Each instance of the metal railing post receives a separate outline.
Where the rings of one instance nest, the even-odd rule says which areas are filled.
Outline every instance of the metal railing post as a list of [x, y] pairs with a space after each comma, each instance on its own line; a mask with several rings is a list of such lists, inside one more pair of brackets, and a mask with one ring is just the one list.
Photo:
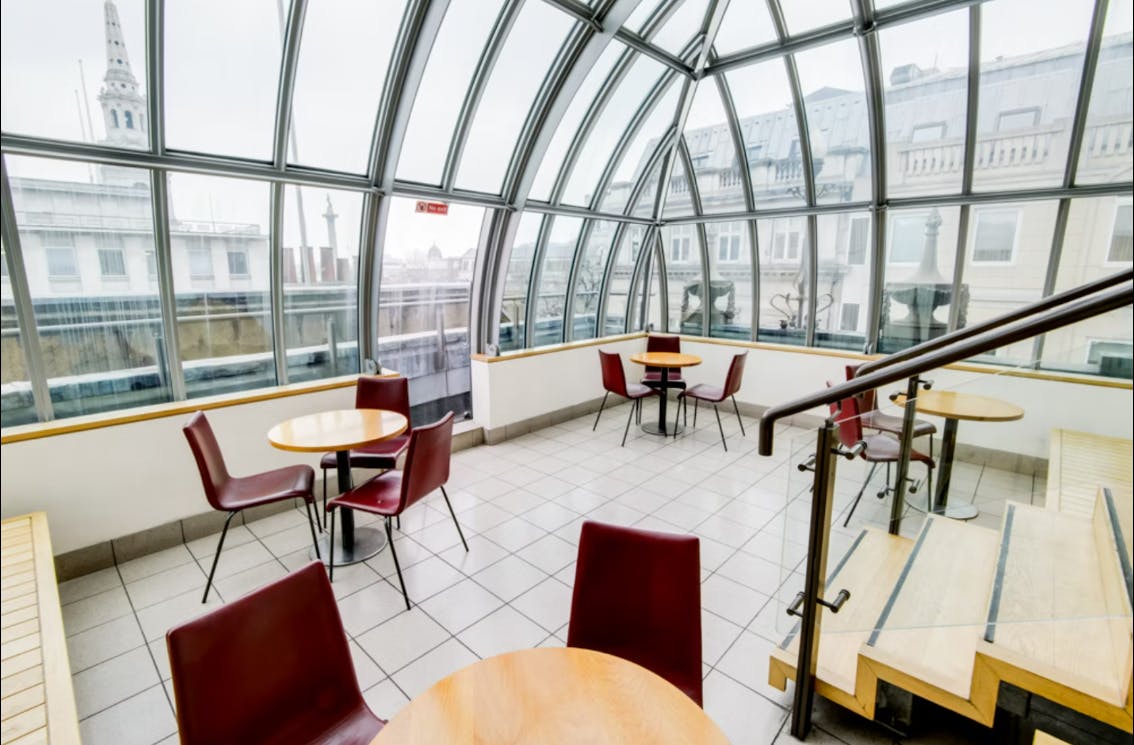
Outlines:
[[792, 708], [791, 734], [802, 741], [810, 731], [820, 633], [820, 607], [825, 589], [828, 543], [839, 442], [836, 424], [829, 418], [818, 431], [815, 456], [811, 514], [803, 595], [800, 616], [799, 653], [796, 666], [796, 684]]
[[917, 394], [922, 385], [918, 374], [908, 378], [905, 402], [903, 409], [903, 423], [900, 438], [900, 451], [889, 524], [889, 534], [898, 535], [900, 530], [903, 508], [905, 502], [906, 486], [909, 470], [909, 463], [912, 446]]

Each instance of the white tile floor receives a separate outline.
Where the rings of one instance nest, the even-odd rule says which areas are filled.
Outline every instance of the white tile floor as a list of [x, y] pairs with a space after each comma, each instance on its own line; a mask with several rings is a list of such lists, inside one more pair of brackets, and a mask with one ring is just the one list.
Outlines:
[[[793, 468], [813, 446], [813, 434], [783, 427], [772, 459], [755, 454], [755, 420], [746, 420], [748, 435], [742, 439], [734, 416], [722, 416], [731, 449], [724, 453], [711, 414], [676, 440], [648, 436], [633, 426], [625, 448], [618, 448], [628, 408], [609, 408], [593, 435], [589, 416], [494, 446], [455, 453], [449, 491], [472, 550], [465, 553], [438, 493], [407, 512], [395, 541], [414, 608], [406, 612], [388, 550], [365, 563], [336, 570], [335, 589], [362, 690], [374, 711], [387, 719], [438, 679], [471, 662], [512, 649], [565, 644], [579, 527], [585, 518], [660, 530], [693, 532], [701, 537], [705, 708], [736, 745], [792, 742], [786, 719], [791, 696], [766, 685], [767, 654], [789, 629], [782, 598], [794, 596], [806, 542], [809, 476]], [[307, 563], [308, 529], [303, 511], [298, 508], [230, 530], [208, 606], [200, 602], [217, 537], [208, 537], [63, 583], [60, 588], [82, 734], [86, 745], [125, 745], [176, 742], [176, 728], [163, 635], [167, 629]], [[998, 526], [1004, 499], [1042, 500], [1043, 483], [1034, 478], [969, 464], [956, 464], [951, 500], [975, 502], [981, 509], [980, 524]], [[840, 556], [864, 524], [884, 524], [889, 507], [868, 493], [847, 530], [841, 518], [865, 474], [861, 464], [842, 461], [839, 470], [831, 555]], [[817, 698], [812, 742], [898, 742], [881, 728]], [[922, 728], [909, 742], [973, 742], [985, 731], [946, 715]], [[910, 511], [902, 533], [915, 534], [923, 518]]]

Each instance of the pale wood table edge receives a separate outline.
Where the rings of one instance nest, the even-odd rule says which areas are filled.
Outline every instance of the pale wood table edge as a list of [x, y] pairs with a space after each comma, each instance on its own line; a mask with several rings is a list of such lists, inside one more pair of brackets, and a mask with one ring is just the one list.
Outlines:
[[[919, 413], [964, 421], [1015, 421], [1023, 418], [1025, 414], [1024, 409], [1015, 404], [999, 399], [982, 395], [951, 391], [931, 391], [920, 393], [916, 402], [916, 408]], [[934, 406], [934, 401], [947, 394], [953, 397], [962, 397], [970, 405], [988, 404], [1001, 410], [1003, 413], [988, 413], [980, 414], [958, 410], [945, 406]], [[899, 394], [893, 401], [899, 408], [905, 404], [905, 394]]]
[[[658, 352], [644, 352], [629, 356], [630, 361], [634, 363], [654, 367], [679, 368], [701, 365], [703, 361], [699, 356], [682, 353]], [[664, 355], [664, 357], [658, 357], [653, 355]]]
[[[339, 409], [292, 417], [276, 424], [268, 432], [269, 444], [278, 449], [293, 452], [321, 452], [346, 450], [390, 439], [404, 433], [408, 428], [409, 423], [405, 416], [392, 411], [379, 409]], [[381, 436], [362, 439], [345, 441], [337, 440], [333, 442], [325, 441], [318, 444], [300, 445], [286, 441], [279, 432], [285, 425], [297, 420], [339, 413], [355, 413], [358, 412], [380, 412], [383, 424], [390, 418], [397, 417], [401, 419], [399, 426], [390, 430], [383, 429]]]
[[[704, 710], [678, 689], [655, 673], [627, 660], [593, 650], [555, 647], [516, 650], [475, 662], [437, 681], [403, 707], [369, 745], [422, 745], [439, 741], [436, 736], [448, 736], [447, 745], [490, 745], [497, 742], [538, 742], [552, 745], [584, 741], [598, 745], [617, 745], [639, 742], [641, 732], [620, 721], [610, 730], [603, 730], [611, 738], [578, 740], [581, 726], [559, 733], [537, 727], [541, 740], [531, 740], [532, 733], [520, 728], [526, 722], [564, 721], [566, 730], [574, 723], [586, 723], [588, 710], [596, 716], [610, 716], [611, 699], [602, 695], [607, 672], [632, 685], [617, 689], [639, 697], [625, 702], [624, 710], [636, 712], [639, 720], [656, 723], [655, 731], [673, 732], [673, 738], [651, 739], [655, 743], [703, 743], [707, 745], [729, 745], [729, 740]], [[518, 662], [520, 669], [547, 665], [549, 681], [559, 682], [560, 663], [581, 666], [600, 674], [586, 677], [586, 690], [565, 690], [564, 707], [555, 710], [543, 709], [528, 718], [518, 717], [516, 722], [500, 722], [492, 713], [523, 711], [539, 701], [540, 680], [514, 680], [510, 663]], [[497, 683], [509, 681], [523, 689], [516, 700], [503, 700], [493, 712], [473, 710], [473, 719], [495, 729], [488, 732], [472, 726], [453, 742], [450, 722], [439, 723], [434, 711], [439, 705], [449, 711], [453, 704], [465, 703], [453, 717], [468, 723], [468, 693], [484, 695], [486, 702], [495, 702], [491, 694], [497, 692]], [[660, 694], [655, 702], [642, 701], [643, 694]], [[657, 711], [653, 717], [642, 711], [647, 705]], [[586, 711], [577, 706], [581, 701], [587, 705]]]

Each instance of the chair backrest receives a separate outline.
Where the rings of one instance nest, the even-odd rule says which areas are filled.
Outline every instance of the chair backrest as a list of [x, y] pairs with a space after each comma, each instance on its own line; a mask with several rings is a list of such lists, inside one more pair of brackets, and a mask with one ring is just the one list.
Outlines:
[[567, 646], [597, 650], [624, 658], [651, 670], [684, 691], [700, 705], [702, 701], [702, 658], [699, 539], [694, 535], [660, 533], [587, 521], [582, 525], [568, 632]]
[[[863, 439], [863, 431], [858, 400], [854, 397], [849, 397], [830, 404], [830, 412], [838, 426], [840, 443], [845, 447], [851, 448]], [[830, 381], [827, 381], [827, 388], [833, 387]]]
[[[649, 334], [647, 338], [646, 352], [659, 352], [680, 353], [680, 336], [674, 335], [663, 335]], [[646, 366], [646, 372], [660, 372], [661, 368], [650, 366]]]
[[256, 742], [311, 742], [363, 703], [335, 599], [323, 565], [314, 561], [303, 568], [192, 621], [171, 629], [166, 635], [179, 728], [182, 745], [232, 745]]
[[[877, 407], [875, 389], [870, 389], [857, 395], [860, 412], [867, 412], [875, 410]], [[852, 380], [857, 375], [857, 371], [860, 365], [846, 365], [845, 369], [846, 379], [848, 381]]]
[[604, 389], [624, 397], [628, 397], [625, 375], [620, 355], [616, 353], [605, 352], [598, 349], [600, 360], [603, 385]]
[[401, 490], [398, 513], [445, 484], [449, 477], [454, 413], [450, 411], [441, 419], [434, 423], [415, 428], [411, 431], [402, 478]]
[[743, 352], [735, 355], [730, 365], [723, 389], [723, 399], [731, 396], [738, 392], [742, 382], [744, 369], [746, 361], [747, 352]]
[[209, 503], [214, 509], [223, 510], [219, 500], [219, 495], [231, 477], [227, 469], [214, 433], [203, 411], [197, 411], [183, 427], [183, 432], [192, 450]]
[[382, 378], [367, 376], [361, 376], [357, 382], [355, 407], [359, 409], [381, 409], [393, 411], [402, 414], [409, 422], [410, 416], [410, 403], [408, 387], [408, 379], [404, 377], [390, 378]]

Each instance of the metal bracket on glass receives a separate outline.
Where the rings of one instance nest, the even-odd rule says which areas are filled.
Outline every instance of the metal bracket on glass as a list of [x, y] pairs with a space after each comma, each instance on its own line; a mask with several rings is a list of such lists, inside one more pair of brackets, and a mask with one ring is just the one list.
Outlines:
[[[836, 455], [844, 457], [851, 460], [858, 456], [859, 453], [865, 449], [866, 445], [865, 441], [860, 441], [852, 447], [848, 448], [840, 446], [831, 451]], [[816, 456], [812, 453], [805, 462], [797, 464], [797, 469], [801, 472], [814, 472]]]
[[[851, 595], [849, 591], [845, 589], [840, 589], [833, 602], [828, 602], [821, 598], [817, 599], [817, 603], [829, 609], [834, 613], [838, 613], [842, 606], [850, 599]], [[786, 610], [786, 614], [794, 616], [801, 616], [802, 614], [799, 609], [802, 605], [804, 600], [804, 592], [799, 592]]]

